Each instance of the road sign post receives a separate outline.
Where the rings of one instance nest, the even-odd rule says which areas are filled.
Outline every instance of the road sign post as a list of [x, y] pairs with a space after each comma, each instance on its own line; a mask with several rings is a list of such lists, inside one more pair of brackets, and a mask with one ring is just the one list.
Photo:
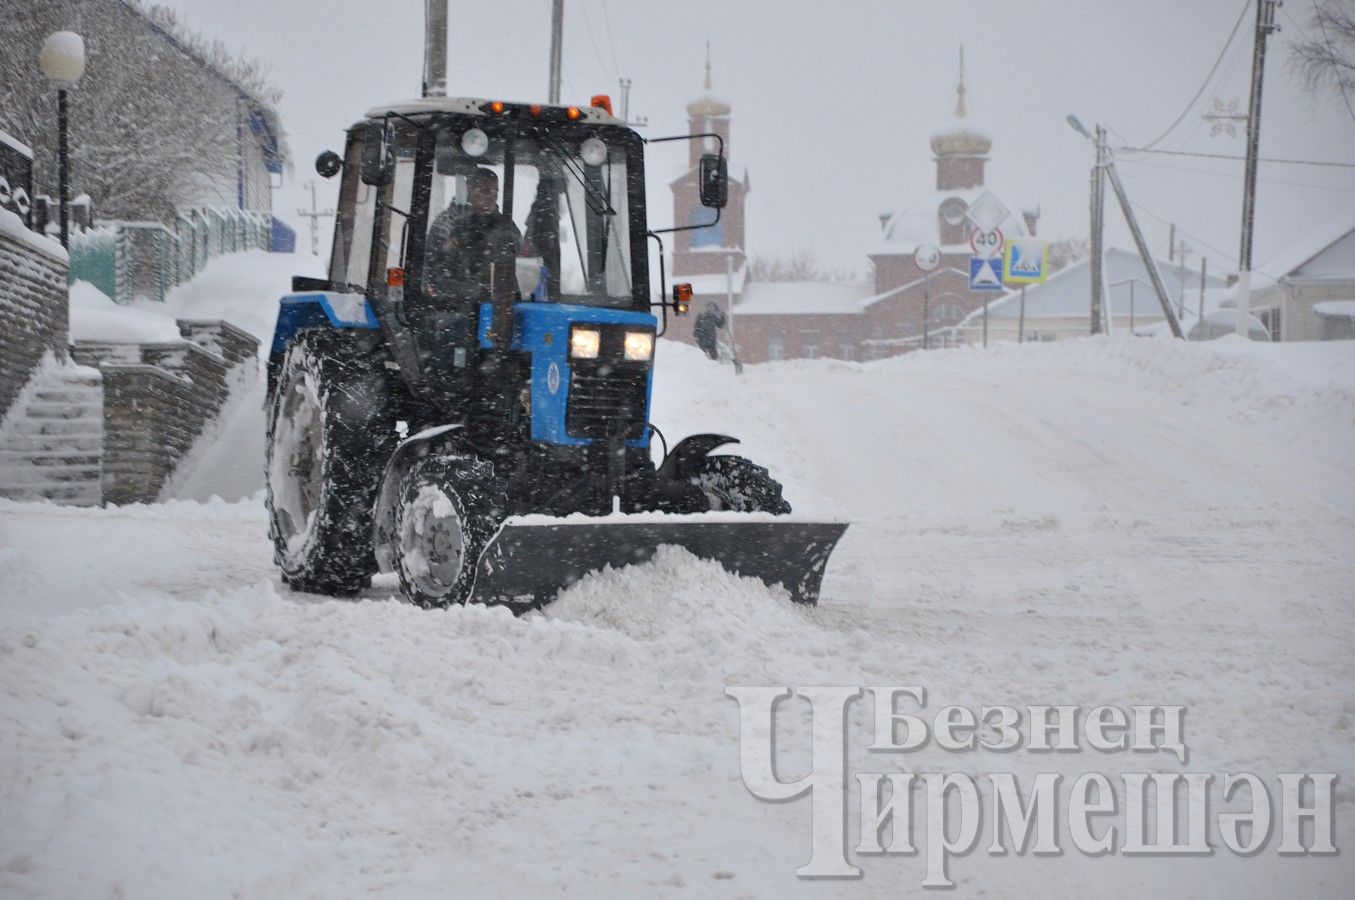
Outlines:
[[913, 258], [917, 268], [923, 272], [924, 298], [922, 333], [922, 349], [929, 349], [929, 281], [931, 273], [939, 267], [942, 257], [940, 249], [934, 245], [924, 244], [918, 246], [915, 250]]

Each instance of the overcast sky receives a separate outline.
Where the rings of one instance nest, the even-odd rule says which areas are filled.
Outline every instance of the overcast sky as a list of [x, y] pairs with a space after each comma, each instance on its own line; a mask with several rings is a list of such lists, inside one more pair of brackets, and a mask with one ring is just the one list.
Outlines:
[[[1013, 209], [1039, 204], [1042, 236], [1086, 236], [1090, 146], [1065, 123], [1066, 114], [1110, 126], [1114, 143], [1145, 144], [1169, 127], [1200, 87], [1242, 11], [1242, 0], [969, 0], [962, 2], [715, 0], [565, 0], [564, 100], [584, 103], [592, 93], [618, 94], [617, 77], [632, 78], [631, 113], [649, 118], [648, 136], [686, 131], [684, 104], [701, 93], [705, 40], [711, 40], [716, 94], [733, 104], [732, 171], [749, 170], [748, 251], [775, 256], [808, 247], [826, 264], [865, 270], [864, 250], [878, 237], [880, 212], [899, 207], [935, 187], [928, 135], [953, 114], [958, 46], [964, 42], [970, 117], [993, 137], [987, 184]], [[418, 94], [422, 62], [423, 0], [233, 0], [160, 0], [183, 13], [190, 26], [266, 63], [284, 96], [280, 109], [296, 165], [277, 201], [277, 213], [297, 225], [299, 246], [309, 246], [306, 225], [294, 215], [320, 149], [339, 148], [342, 131], [371, 105]], [[1213, 269], [1235, 269], [1241, 206], [1241, 162], [1165, 156], [1121, 156], [1121, 171], [1154, 248], [1166, 256], [1167, 221], [1176, 221]], [[449, 94], [535, 100], [546, 98], [550, 0], [450, 1]], [[1288, 0], [1268, 56], [1261, 153], [1268, 156], [1355, 162], [1355, 121], [1337, 94], [1308, 95], [1289, 69], [1290, 44], [1308, 24], [1310, 2]], [[1260, 170], [1256, 265], [1355, 203], [1355, 169], [1264, 164]], [[1253, 15], [1251, 11], [1202, 100], [1159, 147], [1240, 155], [1244, 140], [1214, 135], [1199, 117], [1216, 97], [1246, 107]], [[672, 213], [665, 182], [682, 160], [677, 150], [651, 157], [651, 224], [666, 224]], [[1112, 204], [1109, 241], [1127, 247], [1130, 239]], [[335, 182], [321, 182], [322, 203], [333, 203]]]

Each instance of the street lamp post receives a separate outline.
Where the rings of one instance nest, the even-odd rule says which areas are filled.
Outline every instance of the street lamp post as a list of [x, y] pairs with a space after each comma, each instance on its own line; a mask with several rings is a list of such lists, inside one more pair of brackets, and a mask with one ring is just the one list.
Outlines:
[[42, 72], [58, 87], [58, 156], [60, 240], [63, 247], [69, 246], [69, 183], [68, 90], [82, 77], [85, 67], [84, 44], [82, 37], [74, 32], [61, 31], [50, 34], [41, 48], [40, 61]]

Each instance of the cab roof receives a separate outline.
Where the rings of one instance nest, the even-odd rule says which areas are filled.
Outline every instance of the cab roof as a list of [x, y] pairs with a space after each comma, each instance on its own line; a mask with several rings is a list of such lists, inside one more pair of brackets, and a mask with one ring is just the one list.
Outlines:
[[[368, 119], [379, 118], [388, 113], [411, 115], [442, 112], [466, 115], [484, 116], [483, 106], [490, 102], [492, 98], [446, 97], [425, 97], [399, 101], [371, 108], [364, 114]], [[625, 121], [610, 114], [605, 109], [577, 103], [577, 108], [583, 113], [580, 121], [625, 126]], [[543, 108], [564, 110], [569, 108], [570, 104], [556, 105], [540, 104]], [[504, 101], [511, 106], [526, 106], [530, 104], [511, 101]]]

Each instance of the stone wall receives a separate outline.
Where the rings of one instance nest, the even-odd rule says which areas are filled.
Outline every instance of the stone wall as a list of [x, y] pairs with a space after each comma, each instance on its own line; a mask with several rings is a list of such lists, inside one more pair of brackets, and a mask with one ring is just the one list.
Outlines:
[[60, 360], [65, 358], [69, 316], [67, 293], [67, 264], [65, 254], [60, 245], [21, 228], [17, 215], [0, 210], [4, 227], [13, 221], [15, 228], [0, 227], [0, 417], [9, 409], [24, 385], [35, 372], [44, 354], [51, 352]]
[[104, 439], [103, 482], [104, 502], [115, 504], [154, 502], [180, 462], [206, 428], [210, 427], [228, 396], [232, 377], [243, 366], [256, 366], [258, 344], [254, 338], [238, 328], [220, 321], [179, 321], [179, 327], [186, 341], [138, 344], [80, 342], [72, 347], [72, 357], [81, 364], [98, 367], [104, 375]]
[[258, 340], [242, 329], [227, 322], [218, 320], [189, 320], [179, 319], [177, 324], [181, 334], [184, 338], [213, 352], [222, 357], [230, 368], [247, 361], [257, 360]]

